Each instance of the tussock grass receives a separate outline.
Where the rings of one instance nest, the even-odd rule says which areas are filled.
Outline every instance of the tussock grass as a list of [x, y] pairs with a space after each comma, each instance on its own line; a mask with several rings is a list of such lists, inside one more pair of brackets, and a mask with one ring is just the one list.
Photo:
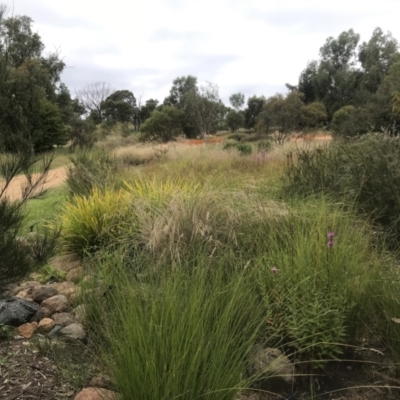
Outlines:
[[[100, 329], [108, 340], [102, 342], [101, 351], [123, 399], [169, 399], [176, 398], [193, 399], [197, 398], [218, 399], [235, 399], [242, 388], [250, 385], [246, 375], [248, 358], [257, 337], [262, 314], [255, 294], [251, 289], [251, 280], [242, 274], [231, 275], [231, 280], [227, 281], [223, 264], [209, 268], [207, 259], [200, 256], [196, 261], [196, 267], [189, 275], [183, 272], [185, 268], [173, 274], [163, 275], [162, 281], [144, 284], [135, 284], [128, 276], [124, 267], [113, 261], [115, 291], [110, 291], [107, 304], [101, 304], [106, 310], [108, 316]], [[92, 316], [101, 312], [97, 303], [92, 303]], [[101, 262], [98, 268], [104, 271], [106, 267]]]

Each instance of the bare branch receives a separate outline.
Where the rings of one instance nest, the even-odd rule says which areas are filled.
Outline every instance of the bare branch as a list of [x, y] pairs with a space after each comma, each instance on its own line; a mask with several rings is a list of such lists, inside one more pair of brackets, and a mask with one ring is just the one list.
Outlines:
[[108, 96], [110, 96], [113, 91], [110, 85], [104, 82], [97, 82], [86, 85], [83, 89], [76, 91], [76, 96], [81, 104], [83, 105], [88, 112], [93, 111], [97, 111], [102, 118], [102, 114], [101, 103], [106, 100]]

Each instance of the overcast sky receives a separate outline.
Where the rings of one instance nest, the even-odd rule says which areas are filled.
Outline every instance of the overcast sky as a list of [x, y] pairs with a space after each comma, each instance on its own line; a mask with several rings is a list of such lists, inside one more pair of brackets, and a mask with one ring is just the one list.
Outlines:
[[[14, 0], [14, 15], [29, 15], [34, 21], [34, 30], [39, 33], [48, 51], [58, 48], [67, 65], [62, 77], [73, 95], [78, 88], [97, 81], [108, 82], [114, 89], [130, 89], [137, 98], [142, 97], [142, 102], [150, 98], [162, 100], [168, 95], [172, 82], [176, 77], [190, 74], [196, 76], [200, 84], [210, 81], [218, 85], [221, 97], [226, 104], [231, 94], [240, 91], [248, 97], [255, 94], [269, 96], [279, 92], [285, 93], [285, 82], [296, 84], [300, 73], [308, 61], [318, 58], [319, 49], [329, 36], [337, 37], [342, 31], [352, 28], [361, 35], [361, 41], [368, 41], [374, 29], [379, 26], [385, 31], [390, 31], [400, 42], [400, 0], [138, 0]], [[12, 0], [0, 0], [8, 5], [12, 8]]]

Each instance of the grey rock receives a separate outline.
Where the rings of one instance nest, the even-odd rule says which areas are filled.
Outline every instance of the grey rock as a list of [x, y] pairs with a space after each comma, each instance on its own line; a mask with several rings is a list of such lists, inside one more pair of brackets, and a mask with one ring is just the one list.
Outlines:
[[47, 334], [47, 338], [52, 339], [58, 336], [59, 335], [62, 328], [62, 326], [56, 325], [55, 325], [51, 331]]
[[11, 297], [0, 301], [0, 324], [12, 325], [17, 327], [25, 323], [29, 322], [30, 318], [37, 312], [40, 307], [37, 303], [27, 300], [15, 297]]
[[295, 374], [295, 368], [293, 364], [279, 349], [269, 348], [264, 348], [261, 346], [257, 346], [254, 351], [250, 361], [249, 373], [252, 376], [256, 375], [259, 383], [269, 382], [267, 383], [275, 389], [279, 389], [291, 386], [294, 384]]
[[73, 311], [74, 317], [75, 315], [75, 320], [80, 323], [83, 323], [85, 320], [87, 308], [85, 304], [80, 304], [82, 305], [78, 305]]
[[33, 300], [34, 301], [40, 304], [43, 301], [49, 298], [57, 295], [58, 293], [57, 289], [51, 286], [43, 285], [34, 288], [32, 292], [32, 296]]
[[76, 321], [75, 320], [72, 314], [68, 313], [54, 313], [51, 318], [55, 321], [56, 325], [59, 325], [64, 327], [72, 324]]
[[84, 339], [86, 335], [82, 325], [78, 323], [74, 323], [68, 326], [61, 329], [60, 334], [65, 337], [71, 339], [79, 340], [83, 340]]

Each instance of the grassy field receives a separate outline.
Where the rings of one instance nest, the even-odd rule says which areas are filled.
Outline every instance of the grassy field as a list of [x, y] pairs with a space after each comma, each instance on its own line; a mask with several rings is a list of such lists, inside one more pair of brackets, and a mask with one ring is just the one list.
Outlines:
[[[86, 323], [97, 353], [102, 359], [104, 372], [111, 376], [123, 399], [234, 399], [246, 389], [256, 388], [266, 395], [271, 387], [259, 386], [261, 377], [280, 375], [270, 364], [255, 375], [250, 372], [254, 349], [260, 346], [281, 349], [294, 363], [297, 375], [295, 391], [309, 385], [308, 398], [314, 398], [324, 375], [336, 360], [357, 360], [357, 350], [366, 346], [383, 346], [395, 364], [400, 354], [400, 326], [392, 321], [398, 317], [398, 292], [400, 285], [396, 266], [397, 254], [389, 251], [376, 235], [370, 220], [361, 218], [354, 205], [322, 193], [299, 197], [284, 190], [284, 177], [295, 160], [297, 152], [325, 149], [331, 144], [321, 141], [297, 141], [274, 146], [267, 151], [259, 151], [256, 143], [249, 143], [251, 154], [242, 155], [239, 148], [224, 149], [224, 143], [193, 145], [183, 142], [155, 146], [135, 144], [116, 150], [118, 172], [101, 179], [101, 187], [69, 198], [66, 186], [51, 190], [45, 198], [28, 202], [28, 225], [44, 226], [46, 219], [55, 225], [62, 223], [60, 250], [81, 254], [87, 272], [112, 289], [106, 298], [97, 296], [90, 290], [85, 300], [89, 307]], [[102, 173], [94, 155], [92, 174]], [[364, 380], [359, 385], [371, 385]], [[90, 289], [95, 282], [83, 287]]]

